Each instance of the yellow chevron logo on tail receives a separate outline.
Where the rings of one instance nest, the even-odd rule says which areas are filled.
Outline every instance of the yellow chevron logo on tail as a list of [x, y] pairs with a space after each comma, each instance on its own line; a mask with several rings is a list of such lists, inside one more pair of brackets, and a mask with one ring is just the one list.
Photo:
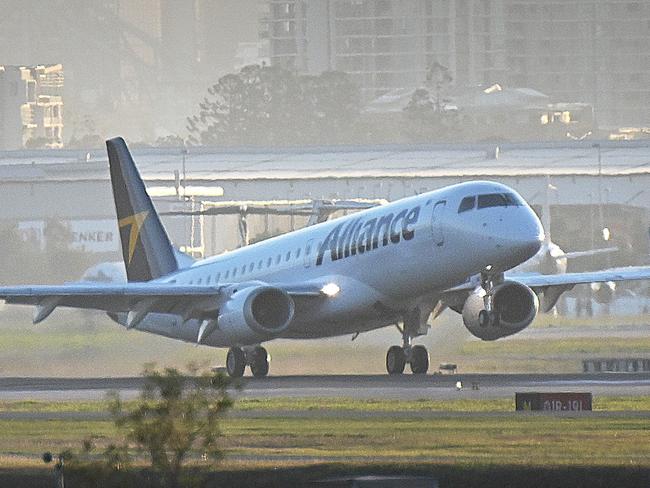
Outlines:
[[120, 228], [131, 225], [129, 237], [129, 253], [128, 264], [131, 264], [132, 260], [140, 233], [141, 228], [149, 214], [149, 211], [143, 211], [127, 217], [120, 219], [118, 223]]

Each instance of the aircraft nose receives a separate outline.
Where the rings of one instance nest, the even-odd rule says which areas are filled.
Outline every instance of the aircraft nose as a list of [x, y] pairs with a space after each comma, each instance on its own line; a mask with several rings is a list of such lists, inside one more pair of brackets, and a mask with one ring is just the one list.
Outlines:
[[509, 234], [508, 242], [508, 246], [511, 250], [516, 258], [522, 262], [528, 260], [538, 252], [544, 241], [544, 231], [541, 222], [531, 209], [526, 219], [522, 219], [514, 225]]

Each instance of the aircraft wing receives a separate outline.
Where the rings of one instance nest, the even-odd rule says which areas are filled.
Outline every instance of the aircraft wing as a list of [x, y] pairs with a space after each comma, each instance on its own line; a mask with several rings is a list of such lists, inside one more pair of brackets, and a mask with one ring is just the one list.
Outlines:
[[[220, 304], [220, 298], [225, 288], [232, 285], [224, 284], [215, 286], [201, 285], [181, 285], [166, 283], [147, 283], [108, 284], [96, 283], [78, 283], [52, 286], [46, 285], [30, 286], [0, 287], [0, 298], [9, 304], [33, 305], [37, 307], [34, 316], [34, 322], [38, 323], [48, 317], [56, 307], [60, 306], [87, 309], [95, 309], [112, 313], [130, 312], [132, 316], [142, 317], [148, 313], [170, 313], [182, 315], [187, 318], [200, 317], [216, 310]], [[298, 285], [278, 286], [293, 297], [321, 296], [322, 292], [317, 285]]]
[[575, 251], [565, 252], [564, 256], [568, 259], [573, 259], [581, 257], [588, 257], [603, 254], [613, 253], [619, 251], [619, 247], [609, 247], [607, 248], [603, 248], [590, 250], [580, 251]]
[[[609, 282], [650, 280], [650, 267], [624, 267], [598, 271], [555, 274], [547, 275], [539, 273], [505, 274], [505, 279], [521, 283], [533, 289], [541, 298], [541, 307], [544, 312], [548, 312], [555, 304], [562, 293], [571, 289], [576, 285], [583, 284]], [[461, 308], [468, 294], [481, 284], [477, 275], [465, 283], [449, 289], [442, 293], [442, 302], [455, 309]]]
[[127, 312], [146, 302], [148, 312], [177, 313], [180, 309], [197, 308], [200, 302], [208, 303], [212, 297], [215, 303], [222, 287], [193, 285], [181, 285], [148, 283], [108, 284], [86, 283], [76, 283], [66, 285], [50, 286], [46, 285], [32, 286], [0, 287], [0, 299], [4, 299], [6, 303], [13, 304], [36, 305], [37, 309], [34, 316], [34, 323], [42, 321], [58, 306], [100, 310], [108, 312]]
[[520, 282], [528, 286], [534, 290], [540, 298], [540, 306], [542, 311], [546, 313], [550, 311], [556, 303], [562, 293], [571, 289], [578, 284], [585, 284], [607, 282], [632, 281], [645, 280], [650, 279], [650, 267], [630, 267], [590, 272], [568, 273], [551, 275], [537, 274], [520, 275], [509, 278]]
[[650, 279], [650, 267], [629, 267], [625, 268], [617, 268], [606, 270], [587, 272], [566, 273], [550, 275], [538, 274], [520, 274], [510, 276], [506, 274], [506, 278], [520, 282], [534, 289], [542, 289], [547, 287], [562, 286], [562, 287], [601, 282], [609, 282], [646, 280]]

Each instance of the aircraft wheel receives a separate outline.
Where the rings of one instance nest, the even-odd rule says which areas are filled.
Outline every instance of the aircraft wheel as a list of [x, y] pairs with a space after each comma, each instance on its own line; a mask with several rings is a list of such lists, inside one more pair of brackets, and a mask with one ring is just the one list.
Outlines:
[[411, 356], [410, 367], [413, 374], [426, 374], [428, 370], [429, 364], [429, 357], [427, 349], [421, 345], [414, 345], [411, 350]]
[[479, 313], [478, 318], [480, 328], [481, 327], [486, 327], [490, 325], [490, 316], [489, 312], [485, 310], [481, 310]]
[[500, 323], [500, 318], [498, 314], [494, 312], [491, 312], [489, 316], [489, 323], [491, 327], [498, 327]]
[[403, 373], [405, 367], [406, 361], [405, 354], [403, 348], [399, 346], [391, 346], [387, 353], [386, 360], [386, 364], [387, 372], [391, 375], [398, 375]]
[[489, 312], [485, 310], [480, 310], [478, 318], [480, 327], [494, 327], [498, 326], [500, 321], [497, 313], [493, 312]]
[[234, 347], [229, 349], [227, 356], [226, 363], [226, 368], [227, 372], [230, 377], [238, 378], [243, 376], [246, 365], [246, 360], [245, 355], [242, 349], [238, 347]]
[[252, 360], [250, 365], [251, 371], [254, 377], [263, 377], [267, 375], [269, 370], [269, 363], [270, 357], [267, 351], [264, 347], [259, 346], [254, 349], [252, 356]]

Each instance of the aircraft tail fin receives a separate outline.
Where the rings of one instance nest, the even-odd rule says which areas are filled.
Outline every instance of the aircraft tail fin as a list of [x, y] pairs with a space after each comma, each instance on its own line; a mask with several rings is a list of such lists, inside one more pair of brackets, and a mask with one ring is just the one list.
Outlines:
[[129, 282], [144, 282], [164, 276], [177, 270], [179, 266], [171, 243], [147, 192], [130, 153], [124, 140], [118, 137], [106, 141], [113, 193], [119, 227], [123, 257]]

